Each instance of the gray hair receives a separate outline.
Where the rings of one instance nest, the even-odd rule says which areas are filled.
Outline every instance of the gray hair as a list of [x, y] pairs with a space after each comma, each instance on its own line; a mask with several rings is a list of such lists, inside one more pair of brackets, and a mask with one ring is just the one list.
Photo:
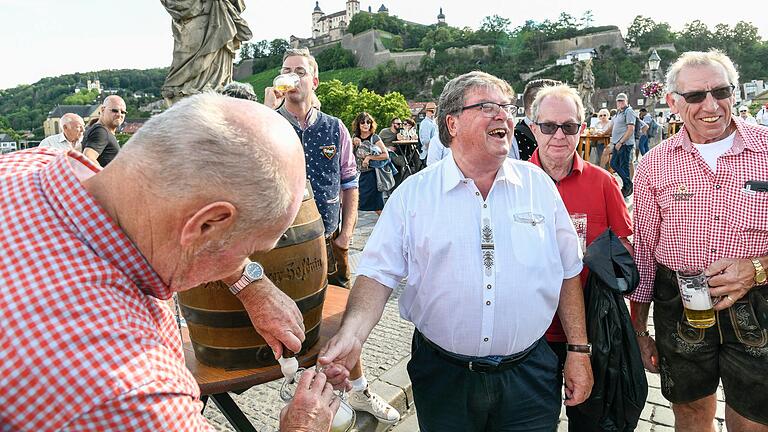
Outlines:
[[291, 203], [292, 194], [288, 180], [280, 169], [278, 160], [266, 149], [262, 139], [254, 132], [255, 128], [232, 122], [226, 96], [209, 92], [183, 98], [164, 112], [149, 119], [133, 136], [121, 151], [121, 158], [142, 174], [141, 187], [147, 188], [161, 200], [182, 201], [194, 196], [226, 200], [233, 204], [240, 213], [233, 229], [232, 236], [252, 230], [255, 224], [264, 225], [274, 224], [285, 215]]
[[286, 50], [283, 56], [282, 62], [284, 62], [286, 58], [294, 56], [299, 56], [308, 58], [311, 68], [312, 66], [313, 72], [312, 70], [313, 77], [318, 78], [319, 76], [319, 70], [317, 62], [315, 58], [311, 54], [308, 48], [292, 48]]
[[693, 51], [683, 53], [668, 70], [666, 77], [666, 90], [669, 94], [678, 90], [678, 77], [681, 70], [686, 67], [705, 66], [712, 66], [717, 65], [721, 66], [726, 73], [729, 83], [738, 88], [739, 74], [733, 62], [727, 55], [720, 51], [714, 49], [707, 52]]
[[62, 128], [70, 123], [78, 121], [78, 120], [83, 121], [83, 120], [78, 114], [74, 113], [66, 113], [60, 118], [59, 123]]
[[258, 99], [256, 95], [252, 85], [248, 83], [243, 83], [235, 81], [232, 81], [225, 86], [221, 91], [221, 94], [231, 97], [253, 101], [258, 102]]
[[577, 119], [580, 123], [584, 121], [585, 112], [582, 99], [575, 89], [564, 84], [549, 86], [542, 87], [537, 94], [531, 106], [532, 120], [534, 121], [538, 120], [538, 115], [541, 104], [544, 98], [549, 97], [566, 100], [568, 99], [572, 99], [576, 106], [576, 111]]
[[440, 141], [446, 147], [450, 147], [452, 138], [448, 130], [446, 119], [448, 115], [453, 115], [462, 111], [465, 101], [465, 96], [468, 91], [474, 88], [497, 88], [514, 101], [515, 95], [511, 86], [505, 81], [497, 77], [481, 71], [474, 71], [459, 76], [449, 81], [444, 88], [439, 98], [436, 118], [439, 132]]

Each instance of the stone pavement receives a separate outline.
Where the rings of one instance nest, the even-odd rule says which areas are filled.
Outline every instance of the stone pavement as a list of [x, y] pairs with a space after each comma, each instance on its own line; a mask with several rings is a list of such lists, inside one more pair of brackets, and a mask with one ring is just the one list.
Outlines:
[[[391, 432], [417, 432], [418, 428], [406, 366], [409, 356], [413, 326], [400, 318], [397, 302], [402, 289], [401, 287], [394, 291], [386, 306], [381, 319], [364, 346], [362, 355], [365, 373], [373, 389], [404, 414], [400, 422], [391, 428]], [[277, 430], [279, 412], [283, 405], [278, 396], [280, 381], [254, 387], [239, 395], [232, 396], [259, 432]], [[659, 375], [647, 373], [649, 388], [648, 399], [637, 428], [637, 432], [649, 432], [673, 431], [674, 418], [669, 403], [661, 394]], [[377, 220], [376, 214], [372, 212], [360, 212], [351, 250], [351, 263], [354, 270], [361, 251]], [[234, 431], [214, 404], [209, 404], [203, 412], [218, 431]], [[385, 431], [387, 427], [377, 423], [373, 417], [366, 413], [359, 414], [354, 431]], [[724, 422], [724, 408], [722, 386], [718, 391], [715, 431], [727, 431]], [[567, 421], [563, 410], [558, 431], [567, 431]], [[653, 335], [654, 330], [651, 322], [650, 330]]]

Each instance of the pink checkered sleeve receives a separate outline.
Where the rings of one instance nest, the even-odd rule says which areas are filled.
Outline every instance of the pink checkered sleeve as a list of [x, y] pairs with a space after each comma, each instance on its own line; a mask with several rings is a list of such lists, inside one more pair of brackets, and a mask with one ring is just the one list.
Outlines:
[[116, 431], [120, 430], [143, 431], [193, 432], [213, 430], [201, 413], [203, 408], [202, 402], [188, 395], [178, 394], [177, 389], [184, 386], [184, 383], [174, 382], [153, 382], [98, 406], [75, 419], [63, 429], [70, 431]]
[[628, 297], [633, 301], [643, 303], [651, 302], [653, 294], [653, 286], [656, 267], [654, 253], [658, 245], [661, 222], [661, 216], [650, 182], [652, 166], [642, 161], [636, 172], [634, 191], [634, 225], [635, 229], [634, 238], [634, 259], [640, 275], [640, 282], [638, 288]]

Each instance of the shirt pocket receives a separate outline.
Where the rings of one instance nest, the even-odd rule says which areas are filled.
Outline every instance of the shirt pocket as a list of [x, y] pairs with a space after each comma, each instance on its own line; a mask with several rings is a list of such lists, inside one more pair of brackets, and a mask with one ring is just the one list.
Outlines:
[[[557, 254], [557, 246], [554, 242], [554, 220], [551, 220], [553, 216], [537, 210], [532, 211], [528, 208], [523, 209], [519, 208], [510, 210], [510, 228], [512, 256], [515, 261], [528, 267], [547, 268], [552, 264], [552, 257]], [[553, 251], [550, 256], [545, 252], [549, 250]], [[552, 231], [552, 236], [548, 235], [548, 231]]]
[[752, 254], [764, 254], [768, 245], [768, 193], [763, 192], [747, 193], [739, 190], [734, 200], [735, 205], [730, 209], [728, 209], [728, 220], [741, 244], [745, 247], [745, 253]]

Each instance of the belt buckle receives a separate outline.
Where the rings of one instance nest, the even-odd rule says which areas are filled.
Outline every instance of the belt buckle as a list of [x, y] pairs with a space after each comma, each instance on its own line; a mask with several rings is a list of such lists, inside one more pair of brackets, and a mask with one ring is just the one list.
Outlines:
[[469, 361], [468, 363], [468, 367], [470, 371], [478, 373], [485, 373], [489, 372], [492, 368], [492, 365], [482, 362], [473, 361]]

